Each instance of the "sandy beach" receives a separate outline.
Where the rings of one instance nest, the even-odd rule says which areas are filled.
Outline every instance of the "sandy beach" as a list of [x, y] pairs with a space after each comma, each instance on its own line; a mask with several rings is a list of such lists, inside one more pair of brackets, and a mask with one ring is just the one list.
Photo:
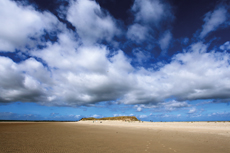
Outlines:
[[230, 122], [142, 122], [105, 121], [81, 121], [79, 122], [53, 122], [48, 123], [42, 122], [20, 122], [16, 123], [14, 122], [0, 123], [0, 144], [1, 152], [66, 152], [89, 153], [113, 153], [140, 153], [144, 152], [159, 153], [168, 153], [172, 152], [185, 153], [203, 153], [207, 152], [212, 153], [228, 153], [230, 149]]

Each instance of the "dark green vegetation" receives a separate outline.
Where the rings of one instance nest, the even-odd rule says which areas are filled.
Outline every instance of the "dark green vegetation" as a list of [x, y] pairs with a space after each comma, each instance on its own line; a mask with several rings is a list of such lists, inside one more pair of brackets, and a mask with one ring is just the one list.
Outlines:
[[115, 120], [130, 121], [140, 121], [134, 116], [120, 116], [116, 117], [111, 117], [97, 118], [92, 117], [88, 118], [82, 118], [81, 121], [92, 120]]

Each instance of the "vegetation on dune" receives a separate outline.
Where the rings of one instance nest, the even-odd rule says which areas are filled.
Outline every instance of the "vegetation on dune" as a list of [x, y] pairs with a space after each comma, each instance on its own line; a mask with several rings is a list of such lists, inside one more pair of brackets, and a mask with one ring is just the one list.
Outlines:
[[92, 117], [88, 118], [82, 118], [81, 121], [92, 120], [115, 120], [130, 121], [140, 121], [134, 116], [120, 116], [116, 117], [111, 117], [97, 118]]

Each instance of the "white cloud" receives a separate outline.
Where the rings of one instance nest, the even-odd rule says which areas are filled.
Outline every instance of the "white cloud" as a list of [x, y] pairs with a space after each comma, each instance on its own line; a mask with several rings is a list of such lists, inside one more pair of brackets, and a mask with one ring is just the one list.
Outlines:
[[[46, 12], [41, 13], [36, 11], [33, 7], [29, 6], [26, 7], [18, 4], [19, 2], [17, 3], [13, 1], [7, 0], [1, 0], [0, 3], [0, 50], [3, 51], [8, 51], [12, 52], [16, 49], [24, 49], [25, 46], [34, 47], [40, 40], [39, 36], [40, 37], [43, 33], [44, 35], [44, 30], [50, 31], [50, 30], [54, 29], [57, 25], [57, 20], [55, 16], [50, 13]], [[32, 36], [35, 40], [30, 39]]]
[[126, 116], [128, 115], [122, 114], [113, 114], [114, 117], [121, 116]]
[[202, 116], [202, 114], [193, 114], [195, 115], [190, 115], [190, 117], [193, 117], [191, 118], [196, 117], [197, 117], [197, 118]]
[[148, 28], [145, 26], [143, 26], [139, 24], [135, 24], [131, 25], [128, 29], [127, 36], [127, 38], [137, 43], [141, 43], [150, 37], [148, 34]]
[[149, 116], [145, 115], [140, 115], [139, 118], [147, 118]]
[[[47, 47], [42, 49], [31, 50], [28, 54], [33, 57], [19, 63], [14, 62], [10, 58], [0, 56], [0, 93], [2, 93], [0, 97], [0, 102], [12, 102], [16, 101], [29, 102], [38, 102], [47, 105], [68, 106], [85, 105], [92, 104], [104, 101], [114, 101], [125, 104], [140, 104], [137, 110], [148, 107], [161, 106], [168, 110], [172, 110], [177, 108], [188, 107], [186, 100], [207, 99], [213, 99], [224, 100], [229, 99], [230, 83], [229, 79], [230, 73], [229, 66], [230, 54], [227, 52], [207, 52], [208, 46], [200, 42], [190, 45], [189, 50], [182, 53], [177, 54], [172, 57], [171, 62], [160, 66], [156, 63], [157, 71], [154, 67], [145, 68], [140, 66], [136, 68], [131, 64], [133, 60], [126, 56], [123, 50], [111, 51], [103, 45], [91, 45], [96, 41], [104, 39], [110, 41], [115, 34], [116, 28], [114, 20], [108, 15], [102, 13], [98, 4], [94, 1], [87, 1], [79, 0], [71, 4], [68, 14], [68, 19], [75, 25], [80, 36], [85, 44], [81, 46], [81, 42], [75, 38], [75, 33], [68, 31], [64, 26], [58, 37], [58, 41], [54, 43], [46, 43]], [[15, 2], [5, 0], [0, 2], [3, 9], [0, 11], [3, 15], [11, 12], [13, 17], [8, 14], [10, 25], [17, 30], [11, 35], [9, 30], [9, 37], [13, 36], [20, 41], [20, 45], [3, 36], [4, 32], [0, 34], [1, 38], [12, 45], [12, 52], [15, 47], [21, 46], [27, 40], [27, 36], [40, 31], [47, 26], [45, 23], [53, 23], [54, 18], [48, 13], [40, 13], [28, 7], [17, 6]], [[14, 20], [16, 14], [4, 9], [6, 4], [13, 8], [20, 13], [34, 17], [30, 22], [20, 16], [18, 18], [23, 20], [23, 26], [19, 20], [17, 25]], [[140, 64], [150, 56], [143, 51], [139, 50], [134, 52]], [[167, 49], [171, 38], [169, 30], [162, 39], [161, 43], [162, 49]], [[151, 3], [151, 5], [162, 5], [157, 1], [135, 1], [138, 5], [147, 7], [145, 3]], [[173, 97], [176, 101], [164, 102]], [[153, 20], [159, 21], [158, 19], [153, 16]], [[144, 13], [140, 10], [141, 13], [137, 13], [137, 16]], [[94, 25], [96, 29], [89, 27]], [[44, 62], [38, 62], [37, 58]], [[228, 46], [229, 42], [223, 45]], [[50, 28], [50, 24], [48, 24], [48, 30]], [[50, 22], [46, 22], [46, 20], [51, 20]], [[85, 21], [90, 24], [84, 24]], [[108, 34], [104, 34], [107, 30]], [[0, 16], [1, 19], [5, 16]], [[25, 33], [22, 32], [27, 29]], [[43, 15], [45, 16], [43, 21]]]
[[[187, 107], [187, 103], [182, 101], [201, 99], [229, 99], [230, 84], [229, 79], [230, 74], [229, 65], [230, 54], [226, 52], [206, 52], [207, 45], [201, 43], [193, 44], [188, 52], [180, 53], [175, 55], [170, 63], [163, 65], [160, 69], [156, 71], [152, 69], [146, 69], [142, 67], [134, 68], [131, 64], [131, 59], [127, 58], [121, 49], [108, 57], [109, 50], [102, 46], [96, 46], [92, 47], [80, 46], [75, 41], [71, 33], [66, 32], [59, 35], [59, 42], [50, 45], [46, 48], [32, 52], [32, 55], [42, 59], [47, 64], [47, 68], [40, 62], [32, 58], [20, 63], [16, 63], [6, 57], [1, 57], [0, 91], [4, 94], [0, 97], [2, 102], [21, 101], [26, 101], [41, 102], [46, 105], [62, 105], [71, 106], [92, 104], [103, 101], [113, 101], [119, 99], [117, 102], [127, 104], [146, 104], [157, 105], [162, 104], [166, 109], [171, 110], [178, 108]], [[163, 102], [170, 97], [174, 97], [177, 101]]]
[[[43, 75], [48, 75], [47, 77], [49, 77], [49, 72], [45, 71], [43, 66], [38, 67], [39, 63], [33, 59], [29, 59], [26, 61], [22, 63], [17, 64], [15, 63], [10, 59], [6, 57], [2, 57], [0, 56], [0, 90], [1, 94], [0, 101], [3, 102], [10, 102], [14, 101], [31, 102], [46, 101], [46, 90], [44, 85], [43, 87], [43, 83], [45, 83], [45, 80], [40, 80], [44, 82], [39, 82], [39, 80], [38, 73], [40, 73], [44, 72]], [[37, 65], [37, 70], [41, 70], [41, 71], [36, 74], [36, 72], [31, 74], [27, 70], [26, 71], [22, 65], [29, 67], [27, 64], [31, 64], [34, 62], [33, 64], [38, 64]], [[32, 69], [33, 65], [30, 65], [31, 67]], [[32, 62], [28, 61], [31, 60]]]
[[164, 5], [159, 1], [157, 0], [135, 0], [134, 4], [132, 8], [133, 11], [136, 12], [135, 20], [136, 22], [149, 23], [153, 23], [157, 24], [166, 16], [167, 12]]
[[42, 63], [40, 62], [39, 62], [33, 58], [30, 58], [24, 61], [19, 64], [18, 63], [18, 67], [23, 74], [30, 76], [32, 78], [36, 78], [36, 79], [39, 83], [39, 84], [43, 83], [52, 85], [53, 81], [51, 78], [51, 74], [48, 69], [49, 68], [44, 67]]
[[[46, 48], [32, 53], [33, 55], [43, 59], [49, 66], [51, 71], [54, 83], [52, 86], [52, 97], [57, 97], [51, 99], [54, 101], [58, 99], [62, 101], [67, 102], [66, 105], [86, 104], [93, 103], [101, 101], [108, 101], [113, 100], [118, 98], [128, 91], [132, 84], [131, 83], [133, 79], [131, 75], [127, 75], [135, 69], [131, 65], [129, 60], [122, 51], [118, 51], [111, 56], [111, 58], [107, 58], [107, 54], [110, 52], [103, 46], [93, 47], [82, 46], [77, 48], [78, 49], [73, 48], [78, 46], [70, 46], [69, 44], [76, 45], [71, 43], [72, 39], [70, 39], [63, 42], [61, 38], [58, 43], [53, 44]], [[70, 34], [65, 34], [68, 36]]]
[[[186, 102], [181, 102], [173, 100], [172, 101], [166, 102], [160, 102], [156, 104], [150, 105], [152, 104], [144, 104], [138, 105], [134, 105], [134, 108], [138, 110], [136, 111], [142, 111], [143, 108], [152, 109], [150, 110], [156, 111], [160, 111], [158, 110], [165, 111], [172, 111], [178, 109], [186, 108], [187, 107], [191, 107], [189, 106], [191, 105]], [[152, 115], [151, 113], [150, 115]]]
[[215, 112], [210, 114], [209, 114], [206, 116], [213, 117], [220, 116], [225, 117], [229, 117], [230, 116], [230, 112]]
[[169, 3], [162, 3], [161, 1], [157, 0], [135, 0], [133, 5], [131, 9], [131, 13], [133, 13], [134, 18], [133, 22], [128, 28], [126, 36], [128, 40], [132, 42], [136, 45], [141, 45], [141, 47], [145, 46], [145, 49], [151, 51], [156, 45], [160, 45], [163, 49], [165, 53], [166, 52], [171, 38], [172, 37], [170, 32], [168, 30], [158, 41], [159, 37], [159, 31], [165, 31], [170, 28], [170, 23], [173, 21], [174, 17], [173, 13], [172, 15], [171, 7]]
[[142, 111], [142, 108], [141, 107], [137, 107], [137, 111], [140, 111], [138, 112]]
[[209, 99], [217, 98], [224, 99], [229, 97], [228, 93], [230, 84], [228, 76], [230, 76], [230, 72], [228, 68], [229, 64], [230, 55], [227, 53], [212, 52], [208, 53], [204, 52], [207, 47], [203, 44], [204, 45], [192, 45], [191, 49], [189, 52], [177, 54], [172, 58], [172, 62], [163, 66], [159, 71], [154, 71], [148, 70], [143, 73], [143, 71], [137, 71], [135, 74], [136, 79], [135, 88], [128, 92], [121, 101], [124, 103], [131, 103], [135, 104], [155, 102], [159, 102], [172, 96], [179, 100], [179, 101], [184, 100]]
[[119, 114], [113, 114], [114, 117], [119, 116]]
[[209, 47], [201, 42], [198, 42], [190, 45], [191, 51], [194, 51], [200, 53], [205, 53], [207, 51], [207, 47]]
[[197, 111], [196, 108], [191, 108], [188, 113], [191, 114], [195, 113]]
[[224, 24], [227, 19], [227, 11], [225, 7], [218, 7], [217, 9], [212, 12], [209, 12], [205, 15], [203, 28], [200, 34], [200, 38], [204, 38], [207, 34], [218, 29], [222, 24]]
[[180, 108], [189, 107], [190, 105], [186, 102], [180, 102], [173, 100], [169, 102], [166, 102], [159, 104], [163, 106], [164, 106], [165, 109], [168, 110], [172, 111], [173, 110]]
[[80, 118], [82, 116], [80, 115], [74, 115], [74, 118]]
[[165, 55], [169, 47], [171, 39], [172, 39], [172, 35], [170, 31], [166, 31], [160, 39], [159, 42], [160, 47], [162, 51], [162, 53], [160, 54]]
[[102, 115], [95, 114], [90, 117], [99, 118], [102, 117], [100, 116]]
[[230, 41], [225, 42], [223, 45], [222, 44], [219, 48], [222, 50], [230, 50]]
[[189, 41], [189, 38], [185, 37], [184, 39], [183, 37], [182, 44], [187, 45]]
[[119, 30], [116, 26], [116, 21], [106, 12], [102, 11], [100, 7], [95, 1], [87, 0], [78, 0], [76, 1], [72, 1], [69, 9], [67, 15], [67, 19], [75, 26], [80, 37], [82, 41], [85, 45], [91, 45], [95, 43], [99, 42], [103, 40], [110, 41], [112, 41], [112, 39], [115, 35], [119, 35], [120, 31]]
[[151, 57], [151, 54], [150, 53], [146, 51], [142, 51], [138, 49], [134, 49], [136, 50], [133, 50], [133, 53], [136, 57], [137, 62], [142, 65], [143, 63], [148, 61]]
[[170, 116], [172, 115], [165, 114], [161, 116], [164, 118], [172, 117]]

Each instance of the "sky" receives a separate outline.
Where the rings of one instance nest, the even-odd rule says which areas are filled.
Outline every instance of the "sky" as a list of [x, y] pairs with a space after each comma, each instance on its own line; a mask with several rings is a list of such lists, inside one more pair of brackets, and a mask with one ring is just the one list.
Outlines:
[[222, 121], [230, 120], [230, 2], [226, 0], [193, 0], [189, 1], [179, 0], [51, 0], [0, 0], [0, 120], [66, 120], [75, 121], [85, 117], [135, 116], [140, 120], [147, 121]]

